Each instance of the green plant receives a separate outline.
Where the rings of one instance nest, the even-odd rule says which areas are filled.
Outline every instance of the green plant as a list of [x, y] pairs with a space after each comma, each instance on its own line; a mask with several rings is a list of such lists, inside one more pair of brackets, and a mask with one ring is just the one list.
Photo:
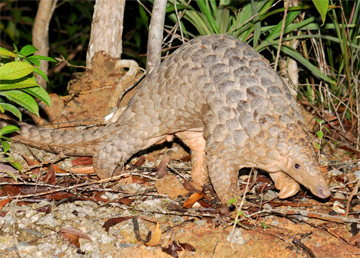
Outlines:
[[[21, 106], [33, 113], [39, 116], [39, 109], [34, 97], [38, 98], [46, 104], [51, 106], [51, 101], [47, 92], [38, 85], [33, 75], [33, 71], [48, 80], [44, 72], [34, 66], [40, 66], [40, 60], [55, 62], [53, 58], [37, 55], [33, 55], [37, 50], [36, 48], [28, 44], [19, 51], [16, 46], [14, 46], [15, 50], [12, 52], [0, 47], [0, 57], [1, 61], [0, 65], [0, 112], [4, 114], [5, 110], [10, 112], [21, 120], [22, 118], [22, 114], [15, 105], [16, 104]], [[15, 126], [9, 125], [0, 129], [0, 140], [3, 150], [2, 154], [7, 154], [8, 156], [2, 159], [8, 162], [16, 168], [21, 170], [20, 164], [16, 162], [12, 156], [7, 153], [10, 148], [8, 141], [12, 140], [4, 135], [20, 130]]]
[[228, 206], [232, 205], [233, 203], [235, 206], [236, 202], [236, 198], [234, 197], [235, 198], [231, 198], [228, 202]]
[[[48, 79], [44, 72], [34, 66], [40, 66], [40, 60], [44, 60], [52, 62], [57, 62], [53, 58], [42, 56], [32, 54], [39, 50], [28, 44], [19, 51], [16, 46], [14, 52], [12, 52], [0, 47], [0, 56], [1, 60], [0, 73], [0, 96], [1, 96], [25, 108], [34, 114], [39, 115], [39, 109], [37, 104], [33, 97], [38, 98], [46, 104], [51, 106], [51, 101], [49, 96], [45, 90], [38, 85], [32, 73], [34, 72], [45, 78], [48, 82]], [[6, 110], [16, 115], [21, 121], [22, 117], [20, 111], [12, 104], [1, 101], [0, 104], [0, 110], [3, 114]], [[4, 58], [6, 62], [2, 62]]]
[[261, 221], [260, 224], [263, 229], [270, 228], [272, 227], [268, 225], [264, 222], [262, 221]]
[[315, 147], [319, 150], [321, 149], [322, 141], [322, 140], [324, 136], [324, 131], [323, 133], [324, 128], [329, 134], [330, 132], [328, 128], [323, 126], [323, 125], [325, 122], [325, 120], [321, 120], [315, 117], [314, 119], [316, 120], [320, 127], [318, 131], [316, 133], [320, 141], [319, 143], [314, 142]]

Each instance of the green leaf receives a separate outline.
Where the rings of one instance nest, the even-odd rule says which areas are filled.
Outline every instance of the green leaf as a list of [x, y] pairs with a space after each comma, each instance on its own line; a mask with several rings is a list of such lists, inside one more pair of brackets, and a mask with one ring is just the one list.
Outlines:
[[[10, 163], [13, 167], [17, 169], [21, 172], [22, 168], [19, 162], [16, 162], [13, 156], [8, 156], [10, 157], [6, 157], [3, 159]], [[9, 173], [11, 172], [6, 172]]]
[[329, 0], [313, 0], [313, 2], [316, 8], [320, 14], [322, 18], [323, 23], [321, 24], [324, 25], [326, 19], [326, 15], [328, 10], [329, 4]]
[[0, 55], [4, 56], [15, 57], [16, 55], [16, 54], [4, 48], [0, 47]]
[[232, 204], [236, 203], [236, 198], [231, 198], [228, 202], [228, 206], [230, 206]]
[[37, 87], [33, 87], [24, 89], [22, 90], [34, 96], [44, 102], [46, 105], [51, 106], [51, 100], [49, 95], [42, 87], [38, 86]]
[[41, 70], [37, 68], [34, 68], [34, 72], [38, 74], [42, 77], [48, 82], [49, 82], [47, 75]]
[[31, 65], [25, 62], [19, 62], [13, 61], [15, 62], [10, 62], [5, 64], [0, 67], [0, 79], [3, 80], [12, 80], [21, 78], [27, 75], [35, 70], [35, 68]]
[[10, 80], [1, 80], [0, 83], [0, 90], [9, 90], [23, 88], [33, 87], [38, 85], [34, 79], [32, 78], [24, 78], [26, 79]]
[[[21, 172], [22, 172], [22, 167], [20, 163], [18, 162], [15, 162], [11, 163], [12, 166]], [[15, 180], [17, 180], [16, 177]]]
[[[283, 20], [281, 20], [275, 27], [274, 29], [266, 39], [267, 40], [271, 40], [279, 37], [281, 32], [281, 29], [283, 24]], [[283, 28], [288, 28], [289, 24], [297, 17], [300, 12], [301, 11], [293, 11], [295, 12], [291, 12], [286, 16], [285, 23], [285, 27]], [[285, 35], [285, 30], [284, 33]]]
[[39, 67], [40, 65], [40, 61], [38, 59], [34, 58], [32, 57], [34, 56], [31, 56], [27, 58], [27, 60]]
[[319, 151], [321, 148], [321, 147], [318, 143], [314, 143], [314, 145]]
[[318, 118], [314, 117], [314, 120], [321, 125], [323, 122]]
[[258, 41], [260, 37], [261, 29], [261, 25], [259, 21], [258, 10], [254, 0], [251, 0], [251, 3], [252, 15], [255, 16], [253, 20], [254, 26], [253, 46], [255, 48], [257, 45]]
[[28, 59], [32, 58], [31, 59], [43, 60], [51, 62], [55, 62], [57, 61], [53, 58], [45, 56], [39, 55], [34, 55], [28, 58]]
[[207, 20], [203, 20], [208, 22], [212, 31], [217, 34], [219, 34], [220, 33], [215, 21], [212, 15], [211, 14], [210, 10], [208, 9], [204, 0], [200, 0], [196, 1], [199, 6], [199, 7], [204, 15], [205, 15], [206, 19]]
[[16, 103], [22, 106], [31, 112], [39, 116], [39, 112], [38, 114], [39, 109], [37, 104], [35, 100], [29, 95], [19, 90], [14, 90], [10, 91], [2, 91], [0, 92], [0, 96], [3, 96]]
[[142, 5], [139, 4], [139, 11], [140, 17], [144, 25], [145, 25], [148, 31], [149, 28], [149, 20], [148, 22], [149, 17], [146, 12]]
[[17, 46], [14, 44], [13, 43], [14, 51], [15, 53], [19, 53]]
[[316, 132], [319, 139], [322, 139], [324, 135], [325, 134], [321, 131], [318, 131]]
[[38, 49], [31, 45], [27, 45], [25, 46], [20, 50], [20, 54], [25, 55], [23, 56], [27, 56], [34, 53], [38, 51]]
[[11, 147], [9, 143], [5, 141], [1, 141], [2, 147], [5, 154], [10, 148]]
[[[332, 80], [321, 72], [321, 71], [301, 55], [292, 49], [286, 46], [281, 46], [281, 51], [287, 55], [298, 61], [310, 70], [315, 76], [324, 80], [332, 84], [336, 84], [336, 82]], [[260, 53], [259, 49], [263, 49], [264, 48], [268, 45], [272, 45], [273, 47], [277, 49], [278, 47], [278, 42], [276, 41], [265, 42], [267, 43], [262, 42], [256, 49]]]
[[[16, 162], [17, 163], [10, 163], [12, 166], [21, 171], [21, 167], [20, 163]], [[4, 171], [17, 182], [18, 181], [16, 176], [11, 172], [9, 171]], [[16, 167], [20, 167], [20, 169], [18, 168]]]
[[216, 19], [216, 23], [219, 29], [219, 31], [221, 34], [225, 34], [226, 33], [230, 23], [230, 9], [223, 6], [220, 6], [217, 10]]
[[1, 139], [11, 142], [12, 142], [14, 141], [10, 138], [3, 136], [1, 136]]
[[0, 103], [0, 109], [3, 109], [10, 112], [14, 115], [19, 118], [20, 122], [22, 119], [22, 115], [21, 113], [14, 105], [6, 103]]
[[[318, 68], [313, 65], [307, 60], [305, 58], [295, 51], [285, 46], [282, 46], [281, 49], [282, 52], [290, 56], [298, 61], [310, 70], [315, 76], [324, 80], [330, 83], [335, 84], [336, 84], [336, 82], [332, 80], [321, 72]], [[277, 46], [273, 46], [276, 47], [277, 49]]]
[[11, 125], [7, 125], [5, 126], [1, 129], [0, 130], [0, 136], [7, 134], [8, 134], [18, 131], [19, 129], [18, 127]]

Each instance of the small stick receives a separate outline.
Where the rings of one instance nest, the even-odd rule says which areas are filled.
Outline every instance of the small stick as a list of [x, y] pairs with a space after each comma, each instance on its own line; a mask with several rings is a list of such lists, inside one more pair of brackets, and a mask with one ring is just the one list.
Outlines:
[[346, 208], [345, 217], [348, 217], [350, 206], [351, 201], [355, 194], [356, 195], [358, 193], [358, 189], [360, 185], [360, 181], [358, 177], [358, 181], [357, 184], [356, 184], [348, 198]]

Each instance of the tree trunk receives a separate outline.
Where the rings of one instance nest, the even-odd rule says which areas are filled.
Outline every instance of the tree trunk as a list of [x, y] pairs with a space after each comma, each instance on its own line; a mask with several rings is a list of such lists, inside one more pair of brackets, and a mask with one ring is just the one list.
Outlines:
[[96, 0], [91, 30], [90, 40], [86, 60], [86, 68], [92, 68], [92, 59], [96, 52], [102, 51], [107, 54], [114, 58], [120, 58], [122, 53], [122, 41], [123, 23], [125, 4], [125, 0]]
[[153, 69], [153, 68], [161, 63], [161, 53], [163, 36], [166, 8], [167, 0], [155, 0], [153, 7], [151, 20], [150, 24], [148, 42], [147, 59], [146, 70], [148, 75]]
[[[49, 40], [48, 36], [49, 24], [57, 3], [57, 0], [40, 0], [38, 10], [36, 16], [32, 34], [33, 45], [39, 50], [34, 54], [39, 55], [48, 56], [49, 46]], [[40, 60], [40, 68], [47, 76], [48, 72], [48, 61]], [[41, 87], [46, 88], [46, 80], [37, 74], [34, 74], [36, 80]]]

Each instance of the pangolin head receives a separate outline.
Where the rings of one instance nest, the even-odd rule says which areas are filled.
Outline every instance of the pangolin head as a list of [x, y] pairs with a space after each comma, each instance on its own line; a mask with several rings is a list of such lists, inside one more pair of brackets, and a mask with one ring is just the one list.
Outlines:
[[331, 193], [326, 181], [321, 172], [312, 143], [311, 137], [303, 130], [298, 132], [288, 139], [288, 154], [286, 158], [286, 163], [283, 169], [284, 173], [285, 172], [295, 180], [310, 190], [314, 195], [324, 199], [330, 196]]

